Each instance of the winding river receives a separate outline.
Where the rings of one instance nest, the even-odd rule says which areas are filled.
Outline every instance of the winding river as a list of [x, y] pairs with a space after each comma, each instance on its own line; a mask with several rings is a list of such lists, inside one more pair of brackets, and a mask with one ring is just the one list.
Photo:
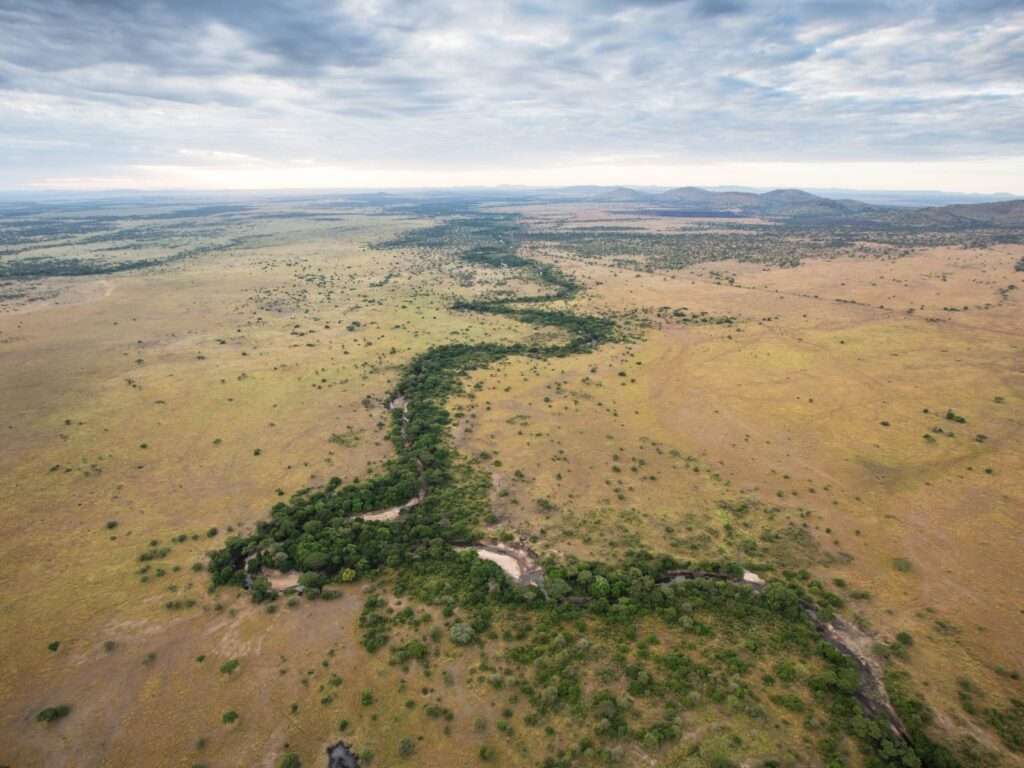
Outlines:
[[[392, 436], [400, 464], [410, 478], [415, 474], [417, 492], [400, 504], [352, 516], [368, 523], [390, 525], [401, 521], [403, 514], [424, 503], [431, 491], [427, 476], [444, 477], [445, 466], [439, 468], [430, 452], [423, 450], [413, 435], [422, 435], [422, 426], [440, 411], [447, 417], [444, 405], [466, 372], [512, 354], [542, 357], [565, 356], [587, 352], [615, 337], [616, 323], [608, 318], [579, 315], [567, 309], [543, 309], [539, 306], [572, 298], [580, 291], [579, 284], [556, 268], [520, 256], [510, 229], [498, 230], [493, 244], [457, 250], [457, 256], [468, 263], [489, 267], [526, 269], [541, 285], [554, 290], [546, 295], [498, 297], [456, 301], [453, 310], [505, 316], [533, 326], [557, 326], [568, 334], [569, 340], [560, 344], [541, 346], [526, 344], [453, 344], [433, 348], [411, 360], [387, 402], [392, 418]], [[823, 639], [855, 663], [861, 676], [857, 697], [868, 716], [884, 718], [895, 737], [907, 742], [907, 732], [887, 697], [881, 667], [871, 652], [872, 638], [841, 619], [822, 620], [813, 605], [803, 605], [804, 614]], [[480, 558], [496, 563], [511, 580], [524, 586], [544, 590], [544, 573], [535, 556], [524, 548], [470, 542], [455, 549], [473, 549]], [[664, 582], [702, 579], [727, 580], [758, 590], [765, 588], [765, 580], [749, 571], [739, 575], [683, 570], [664, 573]], [[339, 742], [328, 749], [329, 768], [355, 768], [359, 761], [349, 746]], [[278, 585], [294, 584], [282, 574], [273, 574]], [[258, 555], [251, 553], [242, 565]]]

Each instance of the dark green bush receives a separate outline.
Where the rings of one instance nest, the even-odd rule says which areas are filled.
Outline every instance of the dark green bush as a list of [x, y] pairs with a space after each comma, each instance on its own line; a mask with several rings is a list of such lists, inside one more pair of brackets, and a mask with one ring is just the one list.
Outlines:
[[50, 723], [63, 718], [70, 714], [71, 710], [70, 705], [63, 704], [53, 707], [48, 707], [40, 711], [36, 716], [37, 721]]

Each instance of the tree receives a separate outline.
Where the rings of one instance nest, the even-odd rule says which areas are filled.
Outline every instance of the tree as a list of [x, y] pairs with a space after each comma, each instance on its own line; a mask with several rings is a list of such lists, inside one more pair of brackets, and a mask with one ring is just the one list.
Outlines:
[[450, 637], [453, 642], [459, 645], [467, 645], [475, 640], [475, 631], [471, 625], [459, 622], [453, 625], [449, 632]]

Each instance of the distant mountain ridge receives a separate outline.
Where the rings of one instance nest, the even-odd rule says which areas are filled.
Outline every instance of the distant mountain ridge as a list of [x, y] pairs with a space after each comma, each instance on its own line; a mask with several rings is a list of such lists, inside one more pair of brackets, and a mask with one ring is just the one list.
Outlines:
[[608, 203], [642, 203], [652, 206], [653, 212], [663, 208], [667, 215], [673, 212], [713, 212], [740, 216], [796, 219], [823, 221], [872, 223], [905, 226], [972, 227], [982, 226], [1009, 227], [1024, 226], [1024, 199], [913, 208], [904, 206], [878, 205], [847, 198], [837, 199], [819, 196], [799, 189], [778, 189], [762, 193], [743, 191], [716, 191], [694, 186], [681, 187], [662, 192], [646, 192], [623, 186], [564, 188], [558, 192], [568, 198], [578, 196], [590, 201]]

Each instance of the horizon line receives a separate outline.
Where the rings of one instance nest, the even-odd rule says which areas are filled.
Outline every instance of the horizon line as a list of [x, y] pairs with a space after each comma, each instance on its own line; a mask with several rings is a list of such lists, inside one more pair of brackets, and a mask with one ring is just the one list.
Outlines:
[[657, 184], [605, 183], [584, 183], [574, 184], [522, 184], [508, 183], [445, 185], [395, 184], [389, 185], [319, 186], [315, 185], [270, 187], [257, 186], [221, 187], [179, 186], [117, 186], [88, 188], [69, 186], [30, 185], [26, 187], [0, 188], [0, 195], [19, 195], [72, 194], [82, 196], [112, 194], [161, 194], [180, 193], [203, 194], [258, 193], [274, 194], [285, 193], [367, 193], [446, 191], [522, 191], [567, 190], [575, 188], [620, 189], [642, 192], [648, 190], [670, 191], [680, 189], [748, 191], [755, 193], [783, 191], [861, 193], [884, 194], [953, 195], [968, 197], [1005, 197], [1011, 199], [1024, 199], [1024, 194], [1005, 190], [983, 192], [936, 188], [897, 188], [845, 186], [824, 187], [808, 185], [766, 186], [743, 184], [683, 184], [673, 185]]

